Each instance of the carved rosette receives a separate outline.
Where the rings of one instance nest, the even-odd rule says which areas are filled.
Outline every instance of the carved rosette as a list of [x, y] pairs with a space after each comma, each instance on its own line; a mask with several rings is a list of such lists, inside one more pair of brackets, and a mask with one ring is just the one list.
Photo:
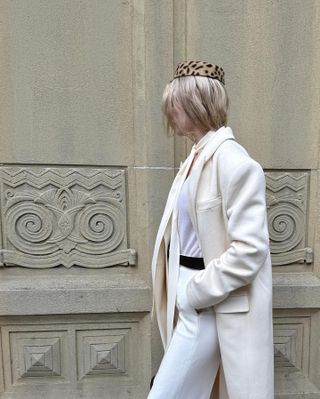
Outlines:
[[135, 251], [127, 248], [125, 191], [125, 171], [120, 169], [58, 168], [11, 168], [5, 167], [0, 169], [1, 185], [1, 216], [2, 220], [4, 248], [2, 252], [2, 263], [9, 266], [14, 265], [35, 268], [47, 268], [61, 265], [68, 267], [75, 265], [92, 268], [98, 268], [117, 265], [135, 264]]
[[292, 172], [288, 173], [278, 172], [265, 172], [266, 177], [267, 191], [266, 195], [268, 214], [268, 224], [270, 240], [270, 247], [273, 265], [277, 266], [295, 263], [311, 263], [313, 259], [313, 253], [312, 249], [306, 246], [306, 210], [308, 182], [308, 173], [300, 172]]

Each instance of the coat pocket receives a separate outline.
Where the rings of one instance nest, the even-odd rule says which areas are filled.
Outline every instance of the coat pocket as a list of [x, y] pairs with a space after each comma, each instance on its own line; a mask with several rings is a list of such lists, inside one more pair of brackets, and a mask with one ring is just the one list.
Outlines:
[[249, 310], [249, 300], [248, 295], [229, 295], [226, 299], [219, 303], [213, 306], [216, 313], [241, 313], [248, 312]]
[[196, 313], [196, 311], [189, 303], [187, 295], [186, 288], [188, 283], [195, 275], [195, 274], [199, 272], [199, 270], [188, 268], [180, 265], [178, 281], [177, 280], [176, 302], [176, 306], [179, 312], [180, 311], [187, 311], [191, 312]]
[[217, 207], [219, 205], [222, 203], [222, 196], [220, 195], [216, 196], [216, 197], [204, 200], [197, 202], [196, 207], [197, 211], [201, 211]]

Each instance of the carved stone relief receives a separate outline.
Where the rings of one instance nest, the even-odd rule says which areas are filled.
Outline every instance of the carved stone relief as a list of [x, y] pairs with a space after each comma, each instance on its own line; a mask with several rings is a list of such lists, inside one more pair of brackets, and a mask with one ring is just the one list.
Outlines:
[[[146, 343], [143, 336], [141, 336], [140, 325], [142, 314], [129, 316], [126, 319], [102, 315], [100, 321], [87, 316], [88, 320], [81, 320], [74, 316], [57, 318], [50, 322], [48, 317], [39, 318], [31, 317], [18, 322], [6, 320], [3, 325], [1, 322], [0, 349], [2, 346], [0, 369], [0, 379], [4, 378], [5, 391], [16, 392], [22, 387], [27, 392], [31, 392], [41, 384], [44, 390], [52, 390], [57, 384], [68, 391], [76, 386], [81, 387], [93, 380], [100, 384], [116, 383], [119, 388], [128, 383], [132, 385], [140, 384], [141, 372], [134, 367], [134, 362], [143, 355], [139, 352]], [[148, 356], [146, 350], [144, 355]]]
[[317, 358], [318, 344], [318, 334], [315, 330], [320, 313], [311, 311], [294, 309], [290, 310], [275, 310], [273, 315], [274, 329], [275, 376], [277, 397], [297, 397], [302, 398], [310, 396], [315, 398], [319, 397], [319, 382], [313, 370], [318, 364]]
[[9, 336], [9, 347], [12, 354], [11, 363], [11, 373], [14, 384], [30, 382], [34, 381], [37, 377], [41, 379], [53, 377], [57, 380], [64, 381], [68, 380], [68, 369], [66, 366], [65, 354], [67, 349], [67, 331], [56, 331], [52, 332], [42, 331], [34, 331], [32, 332], [12, 332]]
[[105, 168], [101, 169], [83, 168], [1, 167], [0, 172], [1, 206], [1, 216], [3, 236], [2, 265], [10, 266], [14, 265], [32, 268], [49, 268], [61, 265], [69, 268], [74, 265], [90, 268], [100, 268], [115, 265], [135, 265], [135, 250], [127, 248], [125, 171], [121, 169]]
[[277, 266], [295, 263], [311, 263], [313, 259], [313, 252], [312, 248], [306, 246], [306, 224], [309, 174], [305, 172], [266, 172], [266, 197], [268, 213], [268, 224], [270, 240], [270, 247], [273, 265]]
[[90, 331], [90, 330], [77, 332], [78, 353], [78, 365], [79, 379], [92, 375], [105, 374], [126, 374], [126, 365], [125, 348], [129, 346], [128, 335], [131, 331], [128, 329], [113, 330], [109, 331], [103, 330]]
[[276, 368], [285, 368], [286, 371], [308, 371], [309, 351], [310, 321], [311, 317], [274, 317], [274, 340], [275, 362]]

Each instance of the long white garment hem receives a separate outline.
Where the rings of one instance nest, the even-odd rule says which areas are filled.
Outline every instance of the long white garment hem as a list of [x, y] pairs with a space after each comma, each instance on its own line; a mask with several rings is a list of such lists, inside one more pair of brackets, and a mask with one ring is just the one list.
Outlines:
[[177, 292], [177, 306], [179, 313], [179, 317], [169, 346], [163, 358], [152, 387], [147, 399], [209, 399], [220, 362], [220, 354], [215, 319], [215, 313], [213, 308], [203, 311], [198, 314], [189, 304], [186, 295], [185, 289], [188, 282], [198, 270], [191, 269], [180, 265]]

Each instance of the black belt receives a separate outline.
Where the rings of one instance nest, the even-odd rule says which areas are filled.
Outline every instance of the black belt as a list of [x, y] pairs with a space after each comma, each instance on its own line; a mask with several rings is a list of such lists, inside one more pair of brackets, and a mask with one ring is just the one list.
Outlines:
[[[186, 256], [182, 255], [180, 255], [180, 265], [182, 265], [189, 268], [200, 270], [205, 269], [204, 261], [203, 258], [193, 257]], [[167, 251], [167, 258], [169, 258], [169, 255], [170, 243], [169, 243]]]
[[180, 255], [180, 265], [182, 265], [189, 268], [200, 270], [205, 269], [204, 261], [203, 258], [191, 257]]

